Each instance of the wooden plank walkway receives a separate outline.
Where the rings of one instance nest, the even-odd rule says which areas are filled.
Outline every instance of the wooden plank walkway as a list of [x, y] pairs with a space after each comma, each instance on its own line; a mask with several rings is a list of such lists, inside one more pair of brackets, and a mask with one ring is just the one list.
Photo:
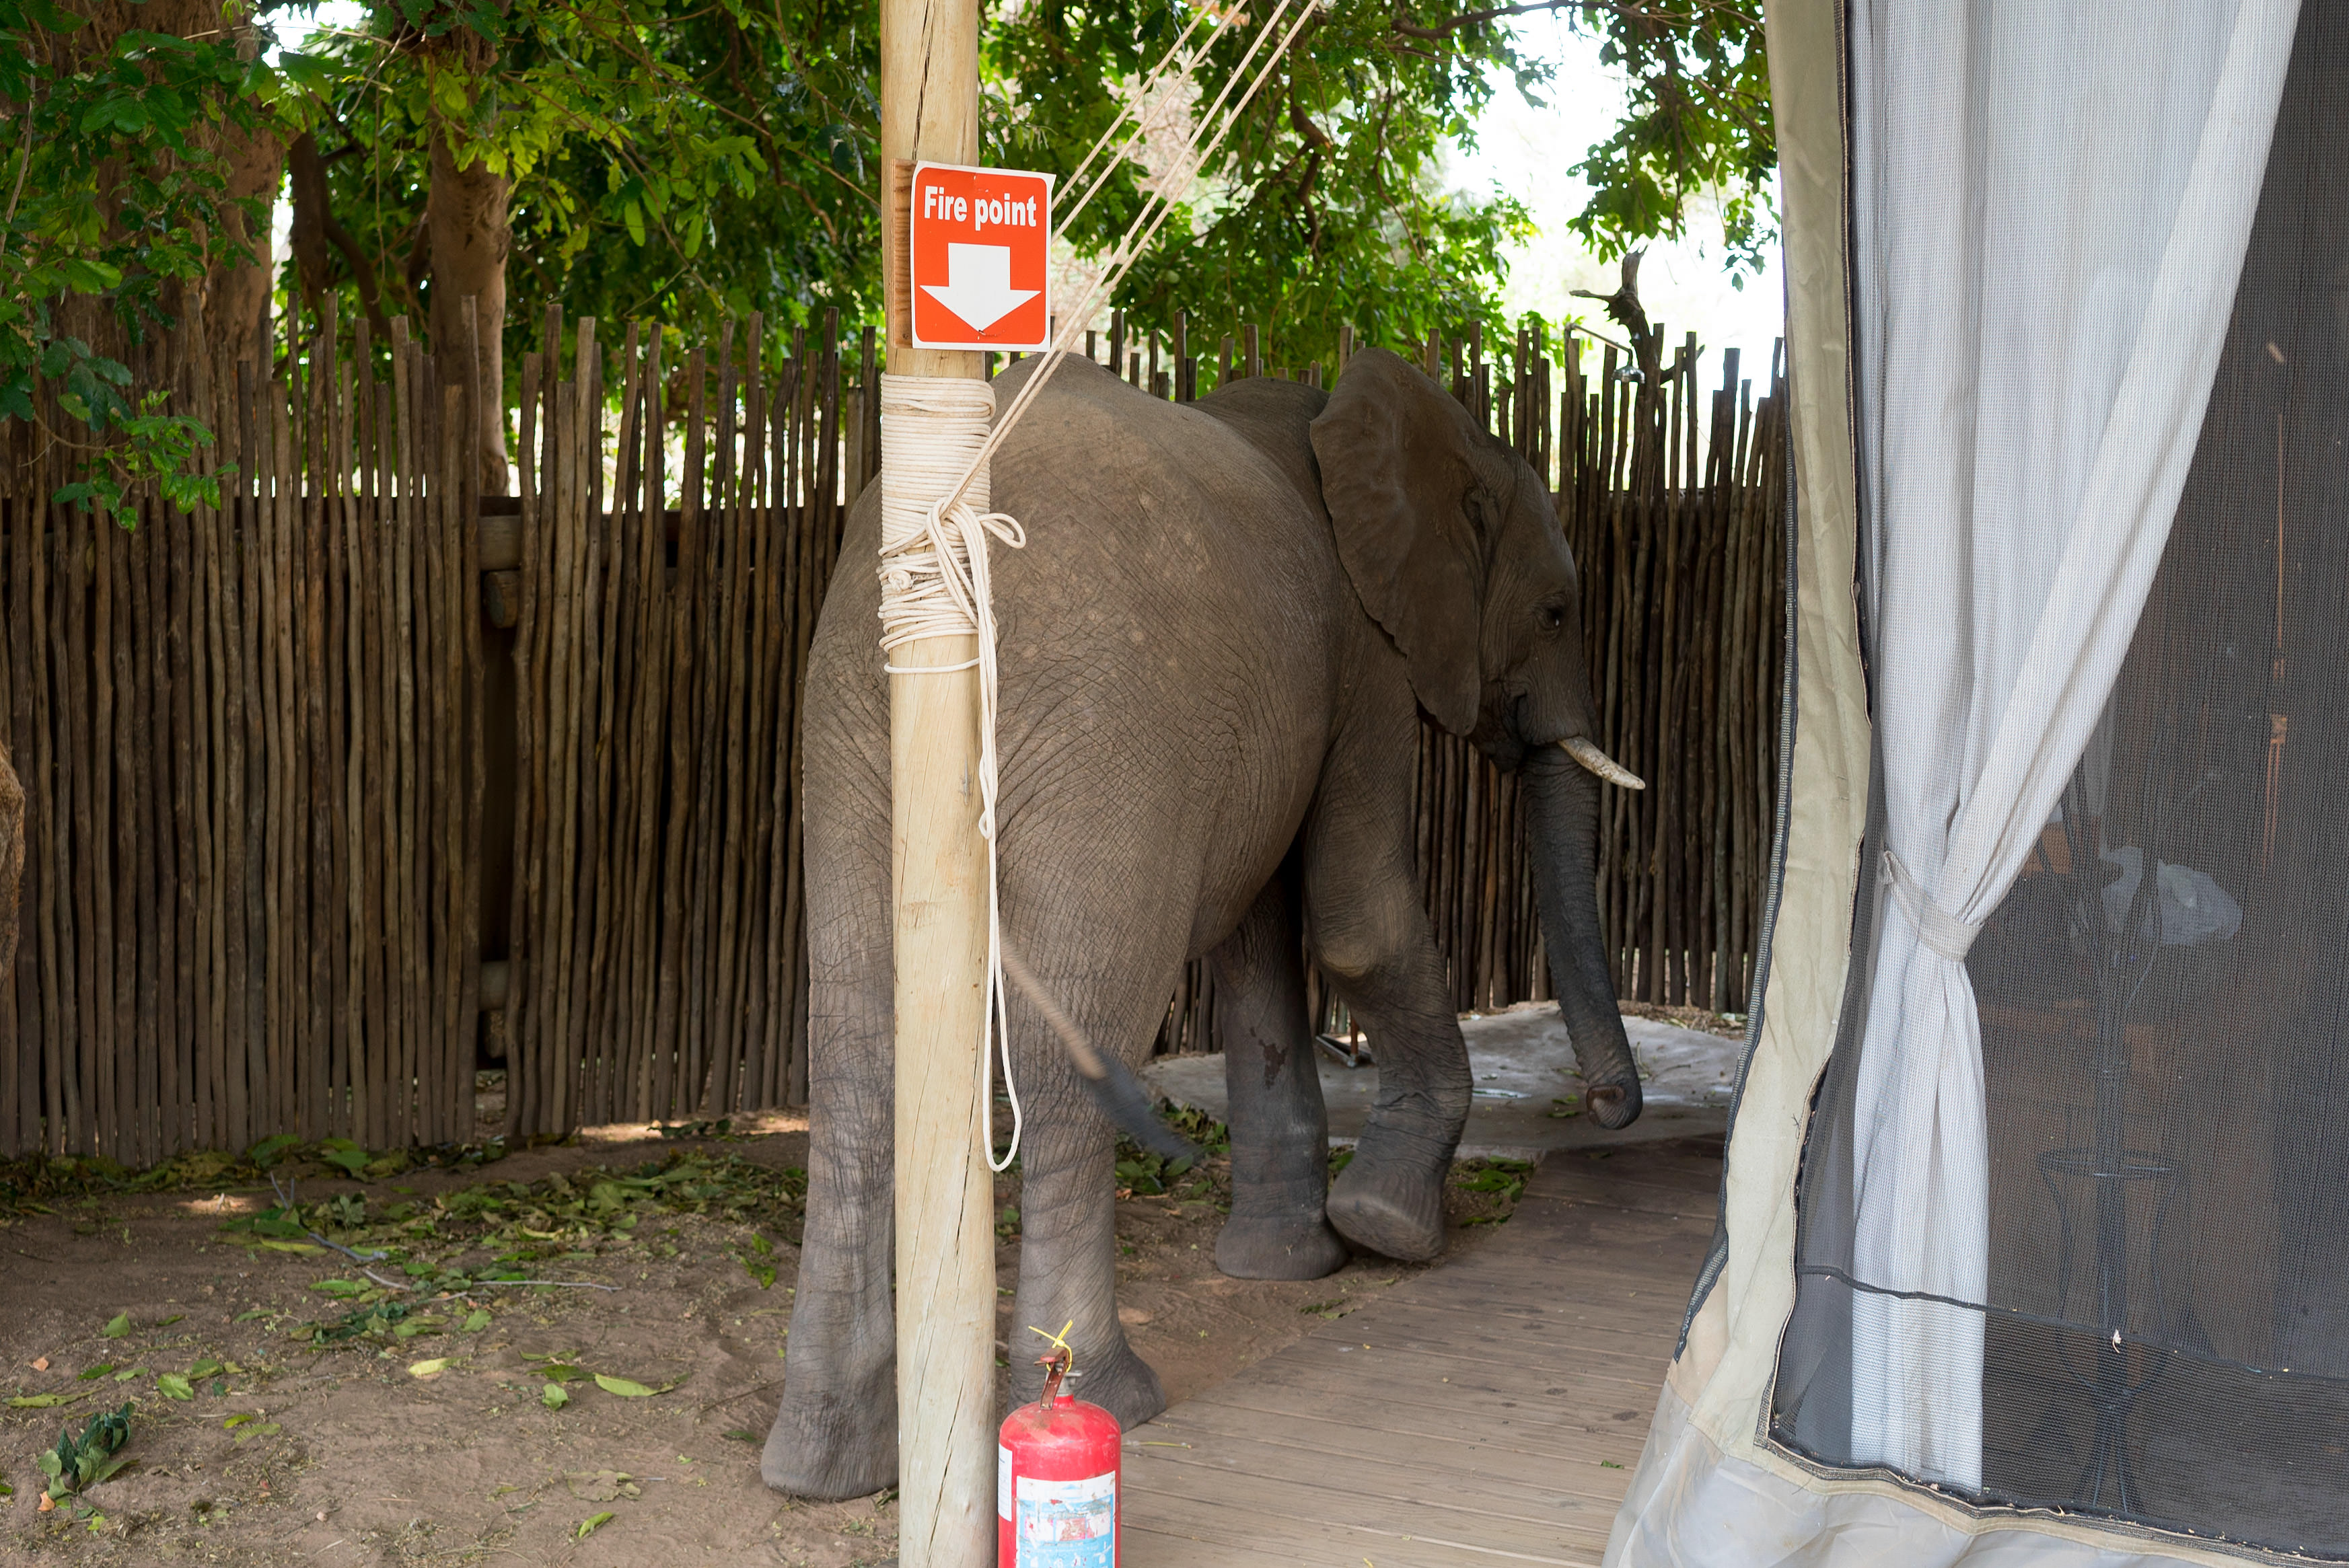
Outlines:
[[1598, 1160], [1582, 1151], [1555, 1153], [1533, 1173], [1513, 1218], [1460, 1262], [1432, 1270], [1128, 1434], [1124, 1452], [1123, 1568], [1458, 1568], [1466, 1564], [1597, 1564], [1645, 1435], [1692, 1282], [1712, 1233], [1721, 1169], [1718, 1140], [1622, 1147]]

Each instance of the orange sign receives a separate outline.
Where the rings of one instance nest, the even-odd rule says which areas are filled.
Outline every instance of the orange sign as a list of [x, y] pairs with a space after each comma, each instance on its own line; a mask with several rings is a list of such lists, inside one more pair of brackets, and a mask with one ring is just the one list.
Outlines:
[[1049, 347], [1050, 313], [1048, 260], [1052, 178], [1050, 174], [924, 163], [916, 167], [911, 195], [912, 339], [916, 346], [931, 348], [1032, 351]]

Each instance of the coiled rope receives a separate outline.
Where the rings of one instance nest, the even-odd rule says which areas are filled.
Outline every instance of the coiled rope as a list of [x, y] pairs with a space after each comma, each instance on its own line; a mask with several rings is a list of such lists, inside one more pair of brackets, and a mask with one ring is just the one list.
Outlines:
[[[1121, 282], [1174, 211], [1175, 193], [1185, 192], [1319, 6], [1320, 0], [1278, 0], [1215, 100], [1198, 119], [1165, 178], [1152, 191], [1039, 365], [998, 419], [994, 387], [984, 380], [885, 375], [882, 378], [883, 515], [879, 554], [884, 653], [931, 636], [976, 635], [977, 658], [942, 665], [884, 665], [891, 675], [926, 675], [978, 668], [980, 690], [979, 827], [988, 852], [988, 960], [981, 1040], [984, 1138], [989, 1170], [1000, 1173], [1017, 1158], [1025, 1117], [1013, 1077], [1008, 1026], [999, 1047], [1013, 1122], [1009, 1143], [999, 1160], [993, 1150], [992, 1074], [1005, 1008], [996, 833], [998, 668], [988, 551], [990, 535], [1017, 550], [1027, 542], [1018, 521], [990, 509], [990, 458], [1054, 373], [1101, 300]], [[1135, 127], [1054, 228], [1055, 240], [1103, 185], [1143, 133], [1139, 108], [1156, 88], [1204, 17], [1214, 16], [1210, 44], [1244, 13], [1204, 5], [1081, 162], [1073, 185], [1130, 120]], [[1182, 56], [1186, 75], [1196, 57]]]

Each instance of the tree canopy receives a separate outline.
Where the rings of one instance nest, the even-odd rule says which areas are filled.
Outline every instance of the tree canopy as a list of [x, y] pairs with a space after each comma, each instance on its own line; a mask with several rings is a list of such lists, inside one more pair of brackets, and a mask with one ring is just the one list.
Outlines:
[[[314, 315], [328, 294], [384, 326], [397, 314], [450, 338], [433, 296], [475, 295], [509, 347], [533, 348], [543, 308], [694, 329], [755, 310], [779, 333], [832, 308], [852, 322], [879, 318], [876, 13], [859, 0], [367, 0], [363, 25], [265, 57], [235, 0], [0, 0], [0, 98], [22, 122], [0, 241], [0, 417], [27, 418], [33, 375], [71, 388], [66, 409], [99, 443], [170, 412], [131, 383], [119, 346], [57, 329], [73, 301], [109, 312], [129, 339], [209, 303], [213, 334], [250, 331], [250, 300], [230, 307], [222, 279], [251, 262], [262, 202], [290, 176], [295, 263], [277, 286]], [[1447, 143], [1473, 144], [1479, 114], [1496, 92], [1548, 93], [1549, 68], [1521, 47], [1513, 19], [1551, 12], [1594, 34], [1630, 85], [1628, 113], [1577, 169], [1593, 192], [1574, 227], [1601, 257], [1688, 228], [1696, 198], [1717, 194], [1732, 262], [1753, 265], [1775, 229], [1765, 184], [1775, 167], [1760, 17], [1723, 0], [1547, 0], [1460, 10], [1453, 0], [1327, 0], [1112, 301], [1147, 331], [1188, 310], [1195, 344], [1251, 320], [1276, 364], [1327, 356], [1342, 326], [1392, 343], [1480, 320], [1497, 329], [1506, 246], [1530, 231], [1516, 199], [1446, 191], [1440, 179]], [[1192, 15], [1185, 0], [990, 0], [982, 22], [985, 160], [1068, 173]], [[1069, 237], [1081, 256], [1122, 233], [1157, 170], [1148, 149], [1118, 172]], [[1226, 78], [1252, 30], [1243, 20], [1195, 53], [1156, 107], [1177, 119]], [[149, 426], [150, 470], [187, 430]]]

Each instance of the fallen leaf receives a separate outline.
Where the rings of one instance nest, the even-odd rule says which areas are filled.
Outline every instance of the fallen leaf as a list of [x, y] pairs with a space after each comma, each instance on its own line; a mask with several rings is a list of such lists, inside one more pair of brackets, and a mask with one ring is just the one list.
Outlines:
[[565, 1481], [573, 1495], [582, 1501], [601, 1502], [626, 1499], [632, 1500], [640, 1496], [640, 1489], [629, 1474], [608, 1470], [565, 1472]]
[[53, 1511], [56, 1506], [55, 1500], [45, 1491], [40, 1496], [36, 1510], [37, 1512], [45, 1513]]
[[756, 1443], [761, 1440], [758, 1433], [743, 1429], [726, 1429], [721, 1435], [726, 1439], [749, 1443]]
[[261, 1248], [276, 1252], [297, 1254], [314, 1254], [321, 1253], [325, 1249], [311, 1243], [264, 1239], [256, 1243]]
[[211, 1357], [201, 1359], [191, 1367], [187, 1375], [192, 1380], [214, 1376], [224, 1370], [224, 1365], [220, 1361]]
[[460, 1326], [460, 1332], [475, 1333], [488, 1326], [492, 1320], [492, 1315], [485, 1310], [477, 1309], [467, 1315]]
[[408, 1369], [411, 1377], [420, 1378], [429, 1377], [445, 1370], [450, 1363], [450, 1357], [435, 1357], [418, 1361], [410, 1364]]
[[570, 1396], [561, 1384], [556, 1382], [547, 1382], [543, 1387], [541, 1398], [543, 1405], [551, 1409], [558, 1409], [570, 1403]]
[[50, 1366], [50, 1361], [46, 1356], [36, 1359], [30, 1365], [35, 1371], [47, 1371]]
[[583, 1368], [573, 1365], [558, 1363], [550, 1363], [539, 1368], [543, 1377], [556, 1382], [567, 1382], [584, 1380], [590, 1375]]
[[612, 1512], [605, 1511], [591, 1516], [578, 1526], [574, 1533], [574, 1539], [584, 1539], [616, 1516]]
[[626, 1398], [650, 1398], [657, 1390], [633, 1380], [595, 1373], [595, 1380], [598, 1387], [609, 1393]]
[[10, 1408], [49, 1408], [68, 1404], [88, 1397], [89, 1390], [79, 1394], [47, 1394], [13, 1398], [5, 1401]]
[[111, 1338], [125, 1338], [130, 1331], [129, 1320], [126, 1312], [118, 1315], [100, 1330], [102, 1336]]
[[160, 1376], [157, 1379], [158, 1391], [169, 1398], [181, 1401], [191, 1400], [193, 1396], [193, 1389], [188, 1378], [181, 1375], [166, 1373]]
[[113, 1373], [117, 1369], [114, 1363], [102, 1363], [85, 1369], [78, 1375], [78, 1380], [94, 1380]]

